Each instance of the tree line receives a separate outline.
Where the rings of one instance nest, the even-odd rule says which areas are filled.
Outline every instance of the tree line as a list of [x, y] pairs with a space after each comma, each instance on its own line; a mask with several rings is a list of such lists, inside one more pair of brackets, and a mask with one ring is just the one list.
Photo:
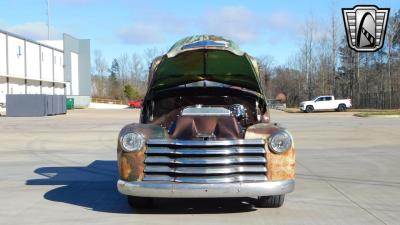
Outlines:
[[[294, 55], [290, 57], [284, 65], [274, 66], [272, 57], [266, 56], [258, 58], [262, 78], [265, 84], [265, 92], [268, 98], [274, 98], [279, 93], [285, 94], [288, 107], [297, 107], [301, 101], [309, 100], [319, 95], [333, 95], [337, 98], [351, 98], [354, 107], [363, 108], [400, 108], [400, 10], [391, 15], [388, 21], [383, 48], [373, 53], [358, 53], [349, 48], [343, 24], [332, 11], [329, 24], [322, 24], [309, 17], [303, 26], [304, 30], [302, 44]], [[324, 31], [323, 27], [328, 27]]]
[[94, 63], [92, 71], [92, 97], [98, 98], [122, 100], [135, 100], [141, 97], [143, 97], [146, 91], [147, 81], [150, 65], [152, 61], [156, 56], [161, 55], [161, 52], [156, 48], [148, 48], [142, 54], [134, 53], [130, 54], [126, 53], [122, 53], [119, 57], [114, 58], [110, 66], [108, 64], [105, 58], [100, 50], [94, 50]]

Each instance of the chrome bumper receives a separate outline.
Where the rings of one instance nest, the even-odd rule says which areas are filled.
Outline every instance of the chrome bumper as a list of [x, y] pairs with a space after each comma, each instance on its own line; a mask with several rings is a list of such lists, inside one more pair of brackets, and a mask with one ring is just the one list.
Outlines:
[[201, 184], [187, 183], [165, 182], [147, 182], [143, 181], [137, 182], [129, 182], [121, 180], [118, 180], [117, 186], [120, 193], [133, 196], [142, 197], [176, 198], [207, 198], [240, 197], [251, 197], [264, 196], [279, 195], [291, 192], [294, 190], [295, 183], [294, 180], [273, 181], [246, 183], [242, 182], [232, 183], [223, 183]]

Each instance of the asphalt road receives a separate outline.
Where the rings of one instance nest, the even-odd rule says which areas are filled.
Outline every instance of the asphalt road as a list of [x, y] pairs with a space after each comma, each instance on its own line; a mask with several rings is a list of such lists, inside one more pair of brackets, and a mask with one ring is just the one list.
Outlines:
[[14, 118], [0, 117], [0, 224], [135, 224], [242, 224], [400, 224], [400, 118], [354, 118], [351, 113], [332, 113], [294, 114], [272, 111], [272, 120], [289, 129], [294, 137], [297, 150], [297, 167], [296, 190], [287, 196], [283, 207], [276, 209], [256, 209], [251, 204], [233, 199], [223, 200], [181, 200], [157, 201], [157, 208], [150, 210], [134, 210], [129, 207], [124, 196], [120, 195], [116, 189], [117, 170], [115, 149], [118, 131], [124, 124], [138, 120], [138, 110], [74, 110], [67, 115], [41, 118]]

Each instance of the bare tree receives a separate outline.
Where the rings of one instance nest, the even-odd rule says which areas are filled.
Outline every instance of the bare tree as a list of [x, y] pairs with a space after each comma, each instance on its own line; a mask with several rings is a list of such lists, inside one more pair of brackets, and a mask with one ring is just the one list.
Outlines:
[[328, 82], [330, 86], [330, 90], [329, 92], [334, 95], [336, 95], [335, 81], [337, 76], [336, 72], [337, 62], [337, 50], [338, 46], [337, 39], [337, 24], [336, 22], [337, 16], [335, 12], [336, 6], [336, 2], [332, 0], [331, 9], [331, 26], [329, 31], [331, 34], [331, 71], [330, 75], [328, 79]]
[[131, 55], [130, 62], [130, 81], [134, 87], [140, 94], [144, 94], [145, 93], [147, 84], [146, 85], [147, 77], [147, 76], [143, 67], [143, 62], [141, 58], [138, 54], [134, 53]]
[[257, 62], [259, 67], [260, 77], [261, 84], [264, 91], [264, 94], [267, 95], [268, 98], [273, 98], [272, 93], [270, 81], [272, 74], [273, 61], [274, 62], [273, 56], [269, 55], [265, 55], [257, 57]]
[[321, 95], [329, 94], [331, 93], [330, 82], [329, 83], [331, 71], [330, 65], [331, 63], [331, 57], [330, 52], [326, 50], [329, 49], [329, 42], [328, 37], [326, 33], [324, 33], [322, 37], [318, 41], [315, 48], [315, 53], [317, 57], [313, 60], [317, 66], [316, 71], [317, 74], [316, 79], [316, 84], [314, 90], [314, 94]]
[[154, 47], [152, 48], [148, 48], [144, 50], [144, 54], [145, 68], [146, 73], [148, 76], [148, 72], [152, 62], [157, 56], [162, 55], [161, 51], [158, 48]]
[[137, 81], [142, 80], [144, 79], [143, 74], [143, 61], [142, 61], [140, 56], [136, 53], [134, 53], [131, 55], [130, 62], [130, 79], [133, 84], [136, 85]]
[[306, 75], [307, 84], [307, 88], [308, 98], [310, 99], [312, 96], [312, 87], [311, 80], [312, 82], [311, 74], [311, 70], [313, 57], [313, 53], [312, 48], [313, 50], [313, 45], [315, 29], [315, 24], [316, 24], [312, 16], [306, 20], [304, 27], [303, 33], [304, 37], [304, 41], [303, 46], [301, 50], [304, 58], [304, 67]]
[[389, 20], [389, 22], [386, 37], [387, 41], [388, 55], [387, 67], [388, 65], [388, 78], [389, 98], [389, 108], [392, 108], [392, 97], [393, 93], [392, 82], [392, 71], [391, 64], [392, 66], [393, 49], [393, 45], [397, 42], [399, 42], [400, 36], [399, 37], [400, 27], [400, 19], [392, 16], [392, 20]]
[[129, 71], [129, 57], [127, 53], [123, 53], [118, 57], [118, 61], [120, 72], [120, 79], [123, 87], [124, 86], [127, 84], [127, 83]]
[[96, 90], [97, 93], [95, 95], [102, 97], [107, 93], [106, 88], [107, 87], [106, 80], [107, 80], [105, 77], [108, 70], [108, 66], [106, 61], [101, 51], [99, 50], [95, 50], [94, 53], [95, 74], [94, 83]]

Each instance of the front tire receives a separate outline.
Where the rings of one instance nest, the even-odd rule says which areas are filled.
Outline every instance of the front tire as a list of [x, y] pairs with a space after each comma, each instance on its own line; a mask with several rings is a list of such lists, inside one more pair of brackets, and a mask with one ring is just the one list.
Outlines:
[[129, 205], [133, 208], [141, 209], [142, 208], [151, 208], [153, 205], [153, 199], [151, 198], [145, 197], [127, 196], [128, 201]]
[[275, 195], [273, 196], [261, 196], [257, 199], [256, 206], [260, 208], [278, 208], [282, 206], [284, 202], [285, 195]]
[[308, 113], [312, 113], [314, 110], [313, 106], [307, 106], [306, 109], [307, 114]]

